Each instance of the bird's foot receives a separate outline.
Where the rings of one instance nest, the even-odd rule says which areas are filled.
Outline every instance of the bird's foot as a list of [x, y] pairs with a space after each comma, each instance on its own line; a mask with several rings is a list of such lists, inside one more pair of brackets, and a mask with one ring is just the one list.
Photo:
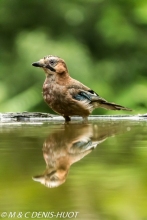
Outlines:
[[69, 123], [71, 120], [72, 119], [68, 116], [64, 116], [65, 120], [65, 124], [69, 124]]

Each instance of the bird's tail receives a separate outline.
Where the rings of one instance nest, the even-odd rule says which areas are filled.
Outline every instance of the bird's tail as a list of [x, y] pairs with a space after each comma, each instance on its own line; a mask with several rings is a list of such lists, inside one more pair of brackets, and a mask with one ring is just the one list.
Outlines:
[[105, 100], [101, 100], [101, 103], [98, 104], [100, 104], [99, 107], [107, 109], [116, 110], [120, 110], [133, 111], [130, 109], [125, 107], [114, 103], [108, 102]]

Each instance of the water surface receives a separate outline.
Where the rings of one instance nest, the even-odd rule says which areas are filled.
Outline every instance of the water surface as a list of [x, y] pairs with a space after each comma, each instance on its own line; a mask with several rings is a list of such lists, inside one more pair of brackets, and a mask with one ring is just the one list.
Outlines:
[[[69, 125], [65, 125], [59, 122], [53, 123], [18, 123], [10, 124], [4, 123], [0, 125], [0, 214], [7, 213], [4, 219], [16, 218], [27, 219], [64, 219], [75, 218], [80, 220], [86, 219], [115, 220], [143, 220], [147, 219], [147, 121], [139, 120], [110, 120], [94, 120], [86, 124], [76, 122]], [[49, 215], [43, 216], [42, 213], [48, 213], [53, 212]], [[66, 217], [59, 214], [64, 213], [70, 215]], [[22, 216], [16, 216], [21, 212]], [[71, 212], [74, 213], [73, 218]]]

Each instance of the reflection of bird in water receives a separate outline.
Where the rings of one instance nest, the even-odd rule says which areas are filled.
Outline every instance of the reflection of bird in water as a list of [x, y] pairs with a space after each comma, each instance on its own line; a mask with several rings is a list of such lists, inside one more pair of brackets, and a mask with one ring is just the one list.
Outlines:
[[33, 180], [37, 181], [49, 187], [56, 187], [60, 185], [65, 182], [67, 175], [71, 165], [76, 162], [80, 160], [85, 156], [91, 152], [96, 146], [102, 142], [108, 137], [118, 132], [117, 126], [100, 126], [92, 124], [87, 125], [77, 124], [73, 124], [65, 126], [64, 128], [55, 131], [48, 136], [43, 145], [43, 155], [47, 166], [45, 172], [41, 175], [33, 176]]

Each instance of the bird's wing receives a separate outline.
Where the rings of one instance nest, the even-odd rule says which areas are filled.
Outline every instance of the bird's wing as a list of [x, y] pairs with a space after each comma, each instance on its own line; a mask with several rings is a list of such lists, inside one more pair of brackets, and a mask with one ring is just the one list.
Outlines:
[[74, 99], [81, 102], [84, 101], [84, 102], [92, 104], [94, 107], [95, 108], [99, 107], [114, 110], [124, 110], [131, 111], [131, 109], [125, 107], [111, 102], [106, 101], [106, 100], [101, 97], [95, 92], [78, 81], [74, 80], [72, 80], [72, 82], [68, 87], [69, 92], [73, 99]]
[[73, 99], [77, 100], [78, 101], [86, 101], [91, 102], [100, 101], [104, 101], [106, 100], [102, 98], [95, 92], [81, 83], [75, 80], [68, 86], [68, 90]]
[[86, 91], [87, 90], [84, 90], [80, 89], [77, 94], [74, 94], [73, 98], [79, 101], [83, 101], [86, 100], [91, 102], [98, 101], [104, 101], [104, 99], [102, 98], [96, 93], [92, 90], [90, 89]]

